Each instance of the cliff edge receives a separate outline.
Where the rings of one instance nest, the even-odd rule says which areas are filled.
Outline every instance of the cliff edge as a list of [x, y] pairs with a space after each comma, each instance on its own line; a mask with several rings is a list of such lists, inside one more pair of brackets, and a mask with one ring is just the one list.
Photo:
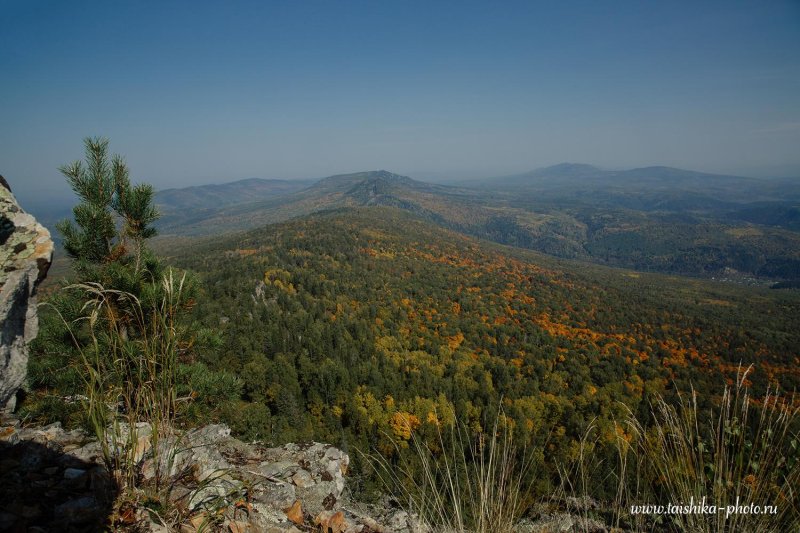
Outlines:
[[15, 394], [25, 379], [28, 360], [27, 344], [36, 337], [38, 330], [38, 319], [36, 311], [36, 288], [45, 277], [52, 260], [53, 246], [49, 231], [21, 208], [14, 197], [6, 180], [0, 175], [0, 408], [12, 410], [15, 406]]

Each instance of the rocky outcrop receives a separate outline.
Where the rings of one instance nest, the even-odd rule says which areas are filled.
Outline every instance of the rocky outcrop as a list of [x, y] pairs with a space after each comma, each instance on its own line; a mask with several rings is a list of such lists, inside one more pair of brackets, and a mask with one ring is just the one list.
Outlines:
[[[257, 443], [248, 444], [231, 437], [229, 427], [215, 424], [159, 438], [156, 451], [150, 447], [150, 426], [142, 423], [136, 427], [139, 489], [120, 496], [102, 461], [101, 444], [80, 430], [66, 431], [57, 423], [42, 427], [26, 427], [12, 415], [0, 416], [0, 531], [73, 532], [111, 530], [120, 532], [183, 533], [215, 532], [234, 533], [435, 533], [388, 496], [373, 504], [362, 504], [349, 497], [345, 479], [350, 463], [349, 455], [330, 445], [316, 442], [287, 444], [279, 447], [267, 447]], [[599, 509], [597, 503], [587, 498], [568, 498], [563, 506], [553, 502], [536, 506], [514, 528], [513, 533], [604, 533], [610, 529], [593, 517]]]
[[211, 425], [160, 438], [157, 453], [150, 446], [150, 426], [139, 424], [136, 435], [143, 445], [137, 453], [141, 493], [118, 496], [111, 478], [103, 465], [101, 445], [80, 430], [65, 431], [58, 423], [43, 427], [25, 427], [12, 415], [7, 415], [0, 424], [0, 530], [52, 532], [91, 531], [106, 528], [118, 531], [195, 533], [201, 531], [243, 532], [408, 533], [431, 533], [416, 524], [408, 513], [390, 506], [365, 506], [351, 500], [347, 494], [345, 478], [350, 462], [348, 455], [333, 446], [316, 442], [270, 447], [242, 442], [230, 436], [230, 429], [223, 425]]
[[36, 288], [46, 274], [52, 260], [53, 246], [49, 231], [21, 209], [13, 195], [7, 182], [0, 175], [0, 408], [13, 409], [16, 392], [24, 381], [27, 369], [28, 356], [27, 345], [38, 333], [38, 321], [36, 311]]

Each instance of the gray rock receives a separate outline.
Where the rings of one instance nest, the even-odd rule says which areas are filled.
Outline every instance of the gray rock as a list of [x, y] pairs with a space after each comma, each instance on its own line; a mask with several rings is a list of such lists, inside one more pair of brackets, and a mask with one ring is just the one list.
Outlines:
[[16, 428], [12, 426], [0, 428], [0, 441], [9, 445], [17, 444], [20, 440], [20, 436]]
[[82, 469], [76, 468], [68, 468], [64, 471], [63, 476], [65, 480], [73, 480], [86, 475], [86, 471]]
[[207, 426], [187, 432], [180, 441], [177, 447], [181, 450], [174, 457], [174, 474], [190, 466], [194, 469], [196, 479], [201, 482], [211, 478], [219, 477], [220, 473], [228, 472], [233, 468], [220, 451], [219, 445], [230, 438], [230, 429], [226, 426], [217, 424]]
[[290, 484], [277, 484], [268, 482], [264, 482], [257, 485], [251, 496], [252, 501], [260, 505], [268, 507], [272, 511], [283, 514], [283, 511], [291, 506], [297, 498], [296, 490], [294, 486]]
[[88, 496], [82, 497], [70, 500], [60, 505], [55, 508], [55, 515], [56, 519], [64, 523], [85, 523], [95, 520], [102, 509], [99, 503], [94, 497]]
[[188, 504], [189, 509], [193, 511], [197, 511], [201, 509], [213, 510], [226, 507], [232, 502], [239, 499], [243, 485], [241, 481], [237, 480], [226, 474], [222, 474], [217, 476], [206, 478], [198, 489], [193, 492], [189, 497]]
[[300, 533], [301, 531], [293, 524], [287, 520], [286, 514], [267, 505], [258, 503], [253, 503], [253, 511], [249, 517], [250, 526], [252, 531], [270, 533]]
[[66, 469], [63, 482], [60, 484], [60, 488], [73, 491], [85, 489], [88, 483], [88, 474], [84, 471], [77, 472], [80, 469]]
[[[184, 432], [176, 430], [160, 436], [156, 445], [144, 450], [139, 464], [142, 486], [138, 490], [153, 490], [156, 466], [164, 461], [160, 481], [169, 487], [167, 495], [171, 505], [186, 516], [206, 515], [215, 517], [215, 525], [233, 533], [238, 531], [293, 532], [310, 531], [315, 519], [340, 516], [337, 523], [346, 525], [345, 533], [375, 532], [382, 533], [429, 533], [413, 515], [394, 509], [396, 516], [376, 508], [354, 513], [344, 493], [349, 456], [330, 445], [319, 443], [289, 444], [276, 448], [244, 443], [233, 438], [227, 426], [213, 425]], [[59, 424], [39, 428], [11, 426], [25, 441], [46, 445], [32, 446], [33, 451], [18, 459], [8, 458], [0, 460], [0, 469], [25, 471], [32, 474], [31, 481], [19, 479], [48, 499], [67, 494], [72, 499], [53, 508], [53, 520], [68, 530], [90, 530], [107, 515], [114, 488], [112, 477], [102, 464], [102, 447], [95, 439], [66, 454], [67, 443], [87, 440], [86, 435], [64, 431]], [[152, 514], [141, 506], [135, 510], [135, 520], [142, 531], [162, 531], [164, 527], [152, 521]], [[290, 522], [286, 511], [297, 501], [301, 502], [305, 523], [299, 526]], [[22, 513], [36, 514], [38, 506], [14, 511], [4, 518], [13, 529], [18, 520], [26, 520]], [[167, 524], [176, 531], [195, 531], [188, 521], [182, 524]], [[151, 433], [149, 426], [138, 424], [137, 437], [149, 438]], [[127, 428], [121, 428], [125, 438]]]
[[299, 488], [307, 488], [312, 486], [316, 483], [312, 476], [310, 472], [301, 469], [294, 474], [291, 478], [292, 483]]
[[423, 522], [418, 515], [402, 510], [394, 510], [387, 515], [382, 517], [381, 521], [385, 526], [384, 528], [386, 532], [397, 533], [433, 533], [433, 529]]
[[20, 438], [24, 440], [28, 440], [36, 442], [40, 444], [46, 445], [51, 442], [53, 442], [60, 445], [66, 434], [59, 421], [46, 426], [35, 428], [37, 427], [27, 427], [20, 430]]
[[102, 461], [103, 457], [102, 447], [98, 441], [94, 440], [89, 442], [83, 446], [70, 452], [69, 456], [66, 456], [62, 462], [65, 466], [71, 463], [79, 462], [98, 463]]
[[568, 510], [572, 510], [582, 512], [600, 509], [600, 505], [597, 501], [586, 495], [579, 497], [570, 496], [566, 498], [565, 501]]
[[5, 180], [0, 178], [0, 407], [13, 411], [15, 404], [15, 394], [24, 381], [27, 372], [28, 352], [27, 344], [38, 334], [38, 318], [36, 308], [36, 288], [45, 277], [52, 260], [53, 244], [48, 230], [36, 222], [34, 218], [19, 207]]
[[559, 532], [566, 533], [605, 533], [609, 530], [603, 523], [595, 519], [586, 517], [573, 515], [566, 513], [556, 513], [552, 514], [546, 514], [535, 520], [522, 520], [515, 528], [516, 533], [555, 533]]
[[337, 510], [341, 507], [345, 485], [345, 475], [349, 466], [349, 456], [331, 445], [313, 442], [304, 444], [291, 443], [279, 448], [267, 449], [263, 451], [263, 461], [258, 469], [263, 475], [292, 483], [296, 488], [297, 499], [300, 499], [306, 512], [314, 516], [323, 511]]

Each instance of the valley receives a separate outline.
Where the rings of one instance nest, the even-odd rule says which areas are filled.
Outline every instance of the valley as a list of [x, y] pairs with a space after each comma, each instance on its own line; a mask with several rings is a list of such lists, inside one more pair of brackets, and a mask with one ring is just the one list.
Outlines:
[[[519, 176], [472, 181], [454, 185], [430, 184], [382, 170], [326, 177], [304, 188], [284, 186], [265, 195], [260, 191], [247, 192], [247, 183], [235, 182], [232, 199], [219, 202], [220, 191], [196, 201], [190, 193], [177, 208], [169, 203], [161, 207], [165, 214], [159, 226], [163, 236], [197, 236], [252, 228], [330, 209], [361, 206], [394, 206], [447, 229], [504, 244], [539, 251], [550, 255], [639, 270], [730, 280], [735, 283], [768, 285], [775, 282], [800, 280], [800, 210], [800, 183], [795, 180], [766, 180], [714, 175], [656, 166], [612, 173], [587, 165], [563, 164]], [[162, 193], [156, 200], [165, 202], [168, 197]]]

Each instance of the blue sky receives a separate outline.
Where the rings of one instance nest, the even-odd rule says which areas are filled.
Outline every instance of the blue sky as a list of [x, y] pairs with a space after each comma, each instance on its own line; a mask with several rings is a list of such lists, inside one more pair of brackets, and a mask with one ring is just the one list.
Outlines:
[[800, 1], [647, 2], [393, 2], [387, 1], [343, 2], [109, 2], [0, 0], [0, 169], [20, 197], [63, 194], [65, 186], [56, 167], [82, 156], [82, 138], [91, 134], [110, 137], [112, 151], [125, 154], [135, 180], [152, 182], [159, 188], [259, 177], [296, 178], [382, 168], [424, 179], [490, 176], [518, 172], [564, 161], [585, 162], [613, 168], [660, 164], [716, 172], [752, 175], [800, 175]]

